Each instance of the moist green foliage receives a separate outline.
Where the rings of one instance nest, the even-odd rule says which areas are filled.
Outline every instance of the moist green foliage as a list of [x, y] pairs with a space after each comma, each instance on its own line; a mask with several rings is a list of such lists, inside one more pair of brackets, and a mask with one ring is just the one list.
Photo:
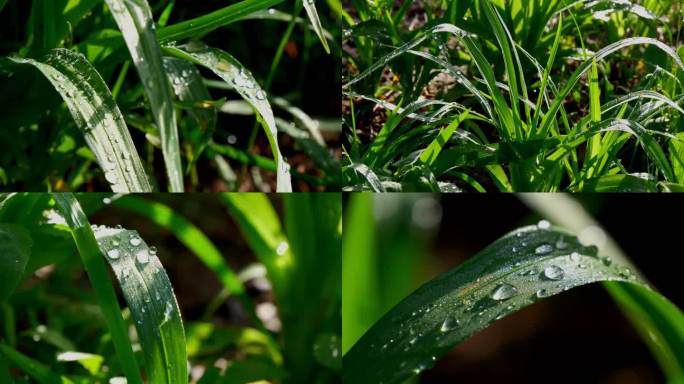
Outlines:
[[[284, 383], [336, 383], [341, 379], [341, 279], [341, 198], [339, 194], [291, 194], [282, 196], [282, 210], [263, 194], [191, 195], [130, 195], [53, 193], [0, 194], [0, 230], [3, 272], [0, 296], [0, 379], [3, 383], [28, 377], [37, 383], [107, 382], [125, 377], [129, 383], [243, 383], [266, 380]], [[197, 215], [194, 204], [214, 204], [213, 214]], [[148, 237], [161, 231], [167, 234], [169, 242], [153, 245]], [[116, 217], [129, 223], [126, 227], [96, 224]], [[198, 308], [196, 294], [214, 290]], [[261, 216], [243, 217], [241, 212], [247, 205]], [[238, 242], [243, 249], [239, 254], [230, 251]], [[234, 240], [227, 242], [214, 240], [224, 236]], [[250, 247], [255, 257], [244, 254]]]
[[343, 37], [343, 123], [346, 136], [344, 166], [346, 189], [385, 191], [632, 191], [677, 190], [684, 181], [672, 170], [681, 164], [678, 133], [684, 130], [684, 32], [681, 12], [676, 2], [556, 1], [476, 1], [423, 3], [412, 7], [411, 2], [371, 1], [352, 1]]
[[[288, 191], [300, 189], [339, 189], [342, 171], [338, 165], [340, 125], [334, 118], [338, 97], [334, 90], [339, 79], [331, 63], [341, 49], [336, 41], [335, 14], [323, 1], [239, 0], [222, 6], [162, 0], [58, 0], [49, 2], [13, 0], [2, 4], [0, 54], [0, 117], [2, 149], [0, 160], [0, 190], [40, 191], [111, 190], [116, 192], [237, 190]], [[192, 51], [179, 56], [178, 49], [202, 45], [223, 61], [204, 60]], [[248, 102], [240, 111], [226, 107], [241, 100]], [[175, 64], [162, 56], [172, 54], [185, 63]], [[320, 83], [330, 83], [330, 87], [320, 89]], [[291, 115], [292, 108], [297, 108], [298, 116]]]
[[[376, 252], [393, 258], [400, 257], [399, 248], [388, 251], [378, 248], [383, 231], [375, 227], [372, 221], [393, 221], [426, 220], [415, 213], [411, 219], [389, 213], [401, 204], [394, 200], [394, 207], [370, 196], [358, 194], [350, 202], [346, 224], [354, 228], [344, 235], [344, 292], [350, 304], [343, 313], [345, 328], [353, 333], [344, 345], [344, 381], [358, 383], [400, 383], [434, 366], [437, 360], [457, 345], [481, 330], [521, 309], [576, 287], [601, 281], [650, 348], [667, 378], [676, 383], [684, 374], [684, 313], [646, 281], [632, 261], [622, 254], [610, 239], [600, 251], [596, 246], [581, 243], [574, 234], [542, 220], [538, 225], [519, 228], [503, 236], [451, 270], [425, 283], [385, 311], [377, 311], [387, 304], [378, 299], [391, 287], [382, 287], [377, 280], [393, 280], [392, 272], [378, 272]], [[525, 197], [529, 204], [552, 216], [561, 216], [575, 228], [592, 222], [586, 219], [583, 210], [569, 197], [539, 197], [531, 195]], [[376, 203], [375, 212], [381, 212], [382, 218], [366, 216]], [[414, 204], [413, 212], [418, 206], [427, 217], [428, 206]], [[390, 241], [404, 242], [403, 238], [393, 236]], [[395, 282], [405, 284], [406, 278]]]

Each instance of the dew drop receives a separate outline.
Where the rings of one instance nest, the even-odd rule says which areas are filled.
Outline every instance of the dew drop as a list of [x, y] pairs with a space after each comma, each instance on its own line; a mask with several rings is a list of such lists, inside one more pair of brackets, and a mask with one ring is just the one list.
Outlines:
[[284, 255], [287, 250], [289, 249], [289, 245], [288, 243], [283, 241], [278, 245], [276, 249], [276, 253], [280, 256]]
[[560, 267], [553, 265], [545, 268], [543, 272], [544, 277], [550, 280], [562, 280], [564, 277], [564, 270]]
[[139, 264], [147, 264], [149, 261], [149, 253], [146, 251], [148, 250], [143, 249], [136, 253], [136, 258]]
[[570, 257], [570, 260], [574, 262], [578, 262], [580, 260], [580, 256], [579, 253], [575, 252], [572, 252], [569, 257]]
[[549, 296], [550, 294], [550, 292], [548, 290], [544, 289], [539, 289], [538, 291], [537, 289], [536, 296], [538, 298], [544, 298]]
[[106, 181], [110, 183], [111, 184], [116, 184], [118, 180], [117, 176], [116, 176], [115, 172], [111, 171], [107, 171], [104, 176], [105, 176]]
[[493, 291], [491, 296], [493, 300], [499, 301], [503, 301], [509, 299], [514, 296], [517, 292], [517, 288], [511, 285], [506, 283], [501, 283], [503, 284], [498, 285], [494, 291]]
[[610, 266], [612, 263], [612, 261], [610, 257], [606, 256], [601, 258], [602, 263], [606, 266]]
[[153, 256], [157, 254], [157, 248], [154, 246], [153, 246], [149, 248], [149, 254]]
[[260, 89], [256, 91], [255, 97], [259, 100], [264, 100], [266, 99], [266, 95], [264, 91]]
[[103, 199], [103, 204], [107, 205], [111, 204], [112, 201], [111, 198], [106, 197], [104, 198]]
[[118, 249], [112, 249], [108, 251], [107, 252], [107, 256], [111, 258], [112, 259], [117, 259], [120, 257], [120, 253]]
[[459, 326], [460, 322], [459, 320], [454, 317], [450, 316], [446, 318], [445, 319], [440, 328], [441, 333], [442, 332], [448, 332], [454, 329]]
[[535, 254], [540, 255], [545, 255], [550, 253], [553, 251], [553, 247], [549, 244], [545, 243], [540, 245], [535, 249]]
[[129, 243], [133, 246], [137, 246], [141, 244], [141, 239], [139, 237], [135, 236], [130, 238]]
[[540, 220], [537, 225], [537, 226], [539, 229], [546, 230], [550, 228], [551, 224], [549, 221], [545, 220]]

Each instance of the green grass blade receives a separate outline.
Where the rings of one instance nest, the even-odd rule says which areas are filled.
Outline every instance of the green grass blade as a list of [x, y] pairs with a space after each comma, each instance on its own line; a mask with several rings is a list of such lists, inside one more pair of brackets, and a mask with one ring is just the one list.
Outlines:
[[101, 251], [92, 229], [87, 219], [74, 195], [69, 193], [53, 194], [55, 200], [72, 232], [81, 259], [98, 301], [106, 323], [109, 329], [112, 339], [121, 367], [127, 378], [129, 383], [143, 384], [137, 362], [133, 353], [126, 326], [123, 320], [114, 288], [110, 280], [108, 271]]
[[441, 151], [453, 134], [457, 128], [464, 120], [468, 118], [468, 112], [466, 111], [458, 116], [450, 125], [440, 131], [437, 136], [422, 153], [418, 160], [428, 166], [432, 165], [439, 155]]
[[5, 301], [11, 294], [18, 284], [30, 257], [32, 244], [32, 240], [27, 230], [18, 225], [7, 223], [0, 223], [0, 302]]
[[160, 29], [158, 35], [160, 42], [167, 43], [180, 40], [185, 38], [202, 36], [214, 30], [239, 20], [252, 13], [274, 6], [283, 2], [285, 0], [244, 0], [208, 14], [199, 17], [174, 24]]
[[[164, 67], [173, 87], [174, 92], [180, 101], [197, 102], [210, 100], [211, 96], [203, 82], [203, 78], [195, 66], [190, 62], [173, 58], [164, 57]], [[188, 169], [194, 166], [202, 153], [209, 143], [212, 137], [216, 127], [217, 117], [217, 112], [215, 108], [210, 108], [199, 107], [189, 109], [188, 111], [196, 129], [191, 130], [192, 134], [188, 135], [193, 147], [189, 160]]]
[[373, 193], [355, 193], [350, 195], [345, 215], [343, 240], [342, 289], [343, 294], [342, 319], [342, 353], [345, 354], [375, 319], [377, 309], [381, 300], [378, 286], [375, 257], [375, 219], [373, 215]]
[[206, 235], [192, 223], [169, 207], [156, 201], [148, 200], [132, 195], [128, 195], [114, 201], [114, 205], [146, 217], [159, 226], [173, 233], [179, 241], [191, 251], [210, 269], [216, 274], [229, 294], [236, 295], [257, 324], [261, 323], [254, 313], [253, 303], [247, 294], [241, 281], [237, 275], [225, 261], [220, 251]]
[[263, 263], [267, 270], [277, 295], [282, 295], [289, 292], [289, 282], [287, 278], [293, 266], [293, 256], [286, 236], [281, 226], [277, 213], [266, 195], [257, 193], [225, 193], [218, 195], [226, 205], [230, 213], [240, 228], [245, 238], [259, 260]]
[[665, 44], [655, 39], [644, 37], [636, 37], [634, 38], [627, 38], [606, 46], [598, 52], [591, 58], [583, 62], [573, 73], [558, 94], [549, 108], [548, 112], [544, 115], [539, 132], [539, 137], [546, 137], [552, 125], [555, 120], [555, 116], [565, 99], [570, 93], [572, 89], [579, 80], [581, 76], [589, 70], [594, 62], [599, 62], [611, 54], [619, 50], [630, 46], [647, 44], [652, 45], [659, 49], [673, 59], [677, 66], [684, 70], [684, 64], [675, 51]]
[[[493, 29], [500, 51], [503, 57], [506, 71], [510, 98], [510, 109], [512, 113], [513, 124], [518, 139], [522, 139], [523, 135], [522, 124], [519, 112], [518, 74], [514, 62], [513, 53], [516, 54], [517, 63], [520, 63], [517, 54], [509, 40], [512, 41], [510, 34], [491, 1], [485, 0], [482, 4], [486, 16]], [[474, 54], [474, 59], [477, 60], [478, 56]]]
[[304, 8], [310, 20], [314, 30], [322, 44], [325, 50], [329, 54], [330, 52], [330, 48], [326, 39], [322, 25], [320, 20], [318, 14], [315, 4], [315, 0], [300, 0], [303, 1]]
[[447, 352], [455, 345], [494, 322], [537, 301], [575, 287], [599, 281], [616, 281], [648, 287], [642, 277], [634, 272], [633, 266], [626, 260], [616, 257], [598, 257], [596, 246], [583, 246], [574, 235], [559, 228], [539, 225], [520, 228], [502, 237], [462, 264], [425, 284], [392, 309], [369, 330], [344, 356], [344, 381], [358, 383], [400, 383], [434, 364], [435, 360]]
[[146, 364], [146, 373], [150, 383], [185, 383], [188, 379], [185, 334], [177, 302], [169, 279], [156, 254], [156, 248], [148, 246], [136, 231], [101, 226], [94, 229], [94, 233], [101, 250], [114, 271], [129, 308], [137, 330]]
[[164, 70], [161, 52], [156, 35], [151, 11], [146, 0], [105, 0], [120, 30], [127, 45], [132, 59], [149, 100], [152, 114], [160, 133], [162, 151], [167, 175], [172, 193], [184, 191], [178, 132], [173, 106], [169, 82]]
[[4, 344], [0, 344], [0, 353], [4, 355], [5, 358], [18, 367], [26, 374], [34, 379], [40, 384], [73, 384], [73, 381], [50, 370], [50, 368]]
[[677, 133], [677, 140], [671, 140], [669, 144], [669, 149], [670, 161], [672, 165], [673, 171], [675, 177], [675, 181], [681, 184], [684, 183], [684, 133]]
[[66, 49], [53, 49], [40, 61], [15, 57], [9, 59], [16, 63], [29, 64], [37, 68], [51, 83], [64, 100], [76, 124], [84, 134], [85, 140], [104, 172], [105, 179], [110, 183], [114, 192], [152, 192], [150, 181], [144, 169], [120, 111], [107, 86], [96, 70], [82, 55]]
[[374, 192], [382, 193], [387, 192], [386, 189], [376, 174], [367, 165], [360, 163], [350, 164], [349, 169], [353, 170], [355, 173], [363, 177]]
[[265, 92], [260, 87], [250, 72], [246, 69], [231, 55], [219, 49], [209, 47], [199, 42], [192, 42], [187, 45], [166, 47], [165, 52], [203, 66], [209, 69], [231, 86], [259, 113], [277, 166], [277, 192], [292, 192], [289, 166], [281, 154], [277, 140], [277, 129], [274, 116]]

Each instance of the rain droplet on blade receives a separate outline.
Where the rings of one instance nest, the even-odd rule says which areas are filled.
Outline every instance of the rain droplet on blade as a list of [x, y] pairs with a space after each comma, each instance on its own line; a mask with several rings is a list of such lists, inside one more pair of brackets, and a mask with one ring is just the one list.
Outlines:
[[503, 301], [509, 299], [514, 296], [517, 292], [517, 288], [511, 285], [506, 283], [501, 283], [503, 284], [498, 285], [494, 291], [493, 291], [491, 296], [493, 300], [499, 301]]
[[564, 270], [560, 267], [553, 265], [545, 268], [543, 272], [544, 277], [550, 280], [562, 280], [564, 277]]
[[549, 244], [545, 243], [540, 245], [535, 249], [535, 254], [539, 255], [543, 255], [551, 253], [553, 251], [553, 247]]

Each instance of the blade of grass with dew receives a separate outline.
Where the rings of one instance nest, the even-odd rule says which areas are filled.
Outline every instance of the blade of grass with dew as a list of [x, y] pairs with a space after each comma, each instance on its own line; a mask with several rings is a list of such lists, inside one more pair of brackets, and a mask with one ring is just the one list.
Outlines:
[[251, 248], [266, 268], [273, 284], [276, 295], [288, 295], [290, 283], [288, 277], [293, 266], [293, 256], [286, 236], [281, 226], [277, 213], [266, 195], [253, 193], [225, 193], [218, 195], [238, 225]]
[[165, 47], [165, 51], [169, 54], [205, 67], [213, 72], [234, 88], [259, 114], [277, 166], [277, 192], [291, 192], [290, 168], [280, 152], [277, 140], [277, 129], [273, 113], [265, 92], [260, 87], [250, 72], [246, 69], [234, 58], [229, 54], [219, 49], [211, 48], [200, 42], [193, 41], [185, 45]]
[[169, 279], [157, 255], [156, 248], [148, 246], [136, 231], [101, 226], [94, 229], [94, 233], [101, 251], [104, 253], [118, 280], [129, 309], [140, 339], [148, 378], [151, 383], [183, 383], [188, 380], [187, 361], [184, 330], [177, 302]]
[[8, 346], [4, 344], [0, 343], [0, 352], [9, 362], [18, 367], [27, 375], [34, 379], [40, 384], [73, 384], [74, 382], [68, 378], [60, 375], [54, 372], [48, 367]]
[[419, 161], [428, 166], [431, 166], [437, 158], [443, 148], [449, 140], [457, 128], [464, 120], [468, 118], [468, 112], [466, 111], [458, 116], [450, 125], [439, 131], [438, 135], [421, 154]]
[[387, 192], [385, 188], [380, 180], [376, 174], [367, 165], [360, 163], [356, 163], [348, 166], [348, 169], [353, 170], [357, 174], [363, 177], [374, 192], [378, 192], [382, 193]]
[[513, 231], [493, 243], [460, 265], [425, 284], [392, 309], [369, 330], [344, 356], [344, 381], [359, 383], [399, 383], [433, 366], [436, 360], [462, 341], [496, 321], [540, 300], [578, 286], [601, 281], [615, 281], [637, 286], [644, 291], [650, 291], [657, 295], [627, 259], [612, 255], [599, 257], [596, 246], [583, 246], [574, 234], [557, 227], [528, 226]]
[[319, 38], [326, 52], [326, 53], [330, 54], [330, 48], [326, 39], [321, 22], [319, 18], [315, 3], [316, 0], [299, 0], [303, 2], [304, 8], [310, 20], [315, 32]]
[[119, 363], [129, 383], [136, 384], [142, 384], [139, 367], [133, 352], [131, 342], [128, 337], [127, 328], [124, 322], [113, 285], [110, 280], [108, 271], [101, 251], [92, 229], [76, 198], [70, 193], [55, 193], [53, 196], [67, 223], [70, 228], [80, 256], [87, 274], [92, 286], [110, 332], [113, 344], [119, 359]]
[[168, 43], [191, 37], [200, 37], [218, 28], [222, 27], [239, 20], [255, 12], [269, 8], [284, 2], [284, 0], [244, 0], [208, 14], [199, 17], [174, 24], [160, 29], [158, 33], [158, 38], [161, 43]]
[[127, 45], [132, 59], [149, 100], [152, 113], [161, 137], [161, 147], [171, 192], [183, 192], [184, 188], [183, 182], [179, 138], [168, 79], [164, 70], [161, 51], [157, 38], [152, 13], [146, 0], [129, 1], [125, 0], [105, 0], [120, 30]]
[[110, 183], [114, 192], [152, 192], [152, 186], [139, 157], [120, 111], [104, 81], [97, 72], [82, 55], [66, 49], [53, 49], [40, 61], [15, 57], [9, 57], [13, 62], [32, 65], [42, 72], [64, 100], [76, 124], [84, 134], [85, 140], [104, 172], [105, 179]]
[[208, 237], [203, 234], [196, 226], [164, 204], [132, 195], [128, 195], [116, 200], [113, 204], [116, 206], [146, 217], [159, 226], [173, 233], [179, 241], [195, 254], [203, 263], [217, 275], [229, 294], [237, 296], [259, 328], [263, 330], [263, 326], [254, 312], [254, 306], [239, 278], [225, 261], [221, 253]]
[[[187, 61], [168, 57], [163, 58], [164, 67], [171, 82], [174, 92], [180, 101], [203, 101], [210, 100], [211, 96], [208, 91], [198, 70], [193, 64]], [[192, 168], [210, 141], [216, 127], [217, 116], [217, 112], [215, 108], [207, 108], [200, 107], [187, 110], [197, 129], [193, 129], [188, 132], [189, 140], [193, 143], [193, 147], [188, 165], [188, 169]]]
[[[680, 309], [657, 292], [650, 289], [644, 289], [640, 286], [626, 284], [604, 283], [605, 287], [638, 331], [667, 376], [674, 383], [679, 383], [684, 376], [684, 315]], [[597, 223], [585, 210], [583, 206], [569, 196], [558, 194], [535, 195], [537, 196], [521, 195], [522, 200], [530, 207], [546, 217], [574, 231], [579, 232], [588, 228], [600, 228]], [[604, 254], [608, 254], [615, 260], [624, 261], [628, 259], [616, 241], [606, 234], [606, 241], [599, 251]], [[632, 271], [639, 271], [632, 266]]]
[[8, 223], [0, 223], [0, 302], [7, 300], [20, 281], [29, 259], [31, 253], [32, 241], [28, 231], [19, 225]]
[[675, 64], [684, 70], [684, 64], [675, 51], [667, 45], [655, 39], [644, 37], [635, 37], [633, 38], [627, 38], [611, 44], [605, 47], [599, 51], [589, 59], [583, 62], [568, 79], [566, 83], [559, 92], [546, 113], [543, 117], [537, 138], [538, 137], [547, 137], [549, 131], [555, 120], [555, 116], [566, 98], [579, 80], [581, 76], [589, 70], [594, 62], [599, 62], [611, 54], [619, 50], [636, 45], [652, 45], [660, 50], [674, 60]]

